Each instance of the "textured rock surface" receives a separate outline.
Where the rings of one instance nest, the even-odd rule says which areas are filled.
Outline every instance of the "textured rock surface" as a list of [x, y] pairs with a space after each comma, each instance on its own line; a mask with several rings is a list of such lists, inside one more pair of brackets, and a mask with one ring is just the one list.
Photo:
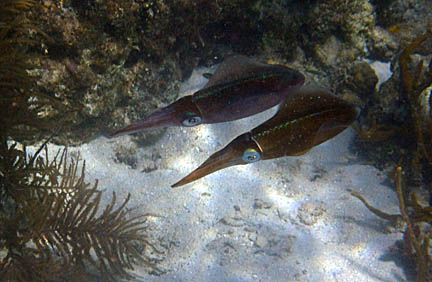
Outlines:
[[[180, 81], [188, 78], [192, 70], [199, 65], [215, 65], [227, 54], [234, 52], [256, 57], [261, 60], [289, 64], [306, 74], [310, 83], [342, 93], [348, 91], [353, 99], [357, 95], [361, 100], [364, 93], [345, 89], [346, 79], [352, 84], [363, 84], [349, 71], [366, 56], [387, 60], [393, 59], [399, 48], [399, 42], [406, 43], [408, 39], [400, 40], [400, 35], [405, 33], [406, 23], [415, 18], [413, 12], [398, 16], [388, 11], [400, 11], [403, 7], [393, 1], [383, 4], [365, 0], [347, 1], [334, 0], [318, 1], [218, 1], [134, 1], [130, 0], [112, 1], [108, 0], [60, 1], [42, 0], [30, 15], [30, 19], [52, 39], [41, 46], [39, 52], [45, 56], [35, 58], [36, 69], [31, 72], [39, 81], [39, 88], [57, 98], [62, 104], [67, 106], [67, 112], [54, 109], [48, 114], [59, 115], [62, 126], [55, 142], [67, 144], [79, 144], [123, 126], [147, 115], [159, 107], [173, 102], [178, 96], [178, 86]], [[388, 23], [396, 18], [400, 19], [401, 32], [390, 32]], [[140, 133], [137, 137], [138, 142], [150, 143], [157, 139]], [[410, 34], [409, 39], [422, 32], [417, 19], [414, 34]], [[421, 11], [421, 5], [415, 4], [413, 11]], [[373, 26], [377, 17], [382, 26]], [[369, 102], [361, 101], [361, 107]]]

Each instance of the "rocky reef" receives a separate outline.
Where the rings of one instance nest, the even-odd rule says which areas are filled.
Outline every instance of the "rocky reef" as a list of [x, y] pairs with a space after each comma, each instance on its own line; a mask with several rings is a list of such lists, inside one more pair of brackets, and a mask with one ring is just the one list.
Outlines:
[[[11, 27], [0, 34], [5, 43], [0, 45], [3, 55], [0, 68], [7, 70], [1, 80], [9, 82], [0, 85], [8, 97], [2, 100], [1, 128], [7, 138], [29, 144], [50, 138], [56, 143], [64, 145], [80, 145], [144, 117], [156, 109], [171, 103], [178, 98], [180, 83], [188, 78], [196, 67], [217, 65], [226, 55], [234, 53], [246, 55], [265, 62], [285, 64], [303, 73], [307, 79], [307, 84], [326, 88], [356, 105], [361, 110], [355, 127], [358, 133], [353, 148], [366, 162], [388, 172], [390, 181], [395, 178], [394, 166], [402, 168], [407, 187], [421, 187], [429, 193], [432, 181], [432, 121], [431, 117], [432, 61], [432, 31], [426, 20], [432, 12], [432, 6], [425, 1], [363, 0], [306, 0], [200, 1], [180, 0], [63, 0], [19, 1], [7, 0], [21, 6], [31, 3], [21, 14], [14, 9], [0, 11], [0, 23], [11, 22]], [[133, 136], [137, 147], [152, 144], [165, 133], [163, 128], [155, 131], [138, 133]], [[134, 168], [136, 164], [135, 148], [119, 147], [116, 159]], [[9, 41], [11, 31], [20, 33], [19, 40], [13, 41], [13, 48]], [[15, 69], [9, 67], [11, 61], [18, 62]], [[147, 170], [155, 169], [150, 165]]]
[[[193, 68], [202, 65], [209, 66], [219, 62], [228, 53], [239, 53], [260, 58], [272, 62], [288, 63], [303, 72], [320, 86], [330, 88], [363, 105], [369, 104], [364, 96], [372, 96], [370, 89], [354, 89], [348, 85], [362, 85], [365, 81], [355, 81], [364, 73], [374, 74], [366, 64], [359, 63], [365, 58], [376, 59], [387, 62], [394, 60], [399, 50], [414, 38], [425, 31], [425, 27], [415, 15], [414, 11], [427, 15], [427, 9], [409, 1], [404, 5], [396, 1], [342, 1], [333, 0], [319, 1], [204, 1], [136, 1], [132, 0], [110, 1], [87, 0], [83, 1], [51, 1], [45, 0], [36, 5], [28, 16], [29, 20], [49, 37], [51, 41], [42, 43], [33, 50], [37, 55], [32, 61], [34, 67], [30, 73], [38, 79], [38, 90], [48, 93], [67, 108], [59, 110], [53, 109], [46, 111], [46, 115], [63, 116], [64, 121], [56, 141], [63, 144], [80, 144], [144, 116], [155, 109], [176, 99], [180, 82], [189, 76]], [[401, 13], [408, 7], [414, 7], [407, 13]], [[36, 136], [28, 136], [29, 141], [36, 140]], [[141, 134], [136, 138], [145, 139], [145, 134]]]
[[[188, 77], [193, 68], [202, 65], [208, 66], [217, 63], [227, 54], [235, 52], [277, 62], [292, 64], [304, 72], [325, 71], [330, 75], [319, 74], [317, 80], [325, 86], [337, 89], [337, 82], [350, 66], [362, 56], [367, 55], [366, 48], [374, 36], [374, 6], [367, 1], [322, 1], [318, 3], [310, 1], [196, 1], [40, 1], [28, 15], [29, 20], [49, 37], [50, 41], [42, 43], [32, 51], [37, 54], [32, 60], [34, 67], [30, 74], [38, 79], [38, 87], [40, 91], [48, 93], [67, 108], [46, 110], [46, 115], [60, 117], [64, 120], [56, 141], [63, 144], [80, 144], [146, 115], [155, 109], [176, 99], [179, 82]], [[28, 141], [37, 140], [37, 136], [27, 136]], [[137, 138], [146, 138], [144, 133]]]

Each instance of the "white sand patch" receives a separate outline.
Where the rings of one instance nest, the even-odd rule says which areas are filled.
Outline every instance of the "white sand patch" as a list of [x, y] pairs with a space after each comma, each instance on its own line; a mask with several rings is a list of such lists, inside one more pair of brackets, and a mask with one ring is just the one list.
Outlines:
[[[393, 281], [398, 277], [404, 277], [401, 270], [392, 262], [379, 259], [389, 252], [389, 247], [403, 235], [399, 233], [384, 234], [386, 223], [369, 212], [359, 200], [351, 196], [349, 191], [359, 192], [374, 205], [390, 213], [397, 213], [397, 198], [393, 190], [380, 184], [386, 178], [383, 173], [370, 166], [364, 165], [349, 151], [348, 146], [355, 133], [350, 129], [331, 140], [313, 149], [306, 155], [263, 161], [248, 165], [224, 169], [184, 186], [173, 189], [169, 187], [192, 171], [211, 155], [237, 136], [253, 128], [271, 116], [275, 108], [259, 115], [233, 122], [189, 128], [169, 128], [164, 136], [152, 146], [139, 149], [139, 153], [147, 154], [158, 153], [162, 158], [157, 169], [148, 173], [142, 172], [142, 164], [150, 160], [139, 160], [137, 169], [132, 169], [124, 164], [114, 162], [114, 148], [120, 144], [127, 147], [131, 142], [128, 136], [112, 139], [100, 138], [71, 151], [79, 151], [86, 162], [87, 181], [92, 182], [98, 179], [100, 189], [106, 190], [104, 201], [109, 202], [113, 190], [121, 201], [128, 193], [132, 194], [129, 206], [139, 206], [137, 212], [161, 215], [152, 222], [152, 235], [171, 245], [161, 266], [169, 272], [159, 277], [148, 275], [144, 268], [137, 267], [138, 281], [359, 281]], [[188, 92], [205, 83], [200, 72], [195, 72], [190, 81], [185, 83], [183, 90]], [[57, 147], [50, 144], [50, 150], [54, 151]]]

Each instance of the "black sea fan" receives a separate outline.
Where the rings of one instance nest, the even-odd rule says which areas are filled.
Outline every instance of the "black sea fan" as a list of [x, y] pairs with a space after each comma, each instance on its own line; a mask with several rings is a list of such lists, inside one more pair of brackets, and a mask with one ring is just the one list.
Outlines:
[[[139, 263], [148, 266], [153, 272], [160, 273], [151, 256], [161, 253], [153, 245], [146, 234], [146, 215], [129, 217], [130, 211], [125, 208], [130, 196], [116, 208], [116, 194], [114, 192], [111, 203], [102, 210], [100, 206], [102, 192], [97, 189], [97, 182], [92, 186], [84, 182], [84, 163], [79, 173], [80, 162], [73, 160], [68, 164], [66, 149], [59, 151], [54, 159], [49, 161], [46, 146], [44, 145], [45, 157], [35, 156], [27, 158], [24, 150], [19, 150], [16, 145], [8, 145], [2, 141], [2, 157], [0, 161], [1, 169], [0, 248], [6, 251], [6, 255], [0, 259], [0, 281], [55, 281], [61, 279], [89, 278], [90, 273], [99, 274], [106, 280], [113, 280], [117, 277], [129, 279], [134, 277], [127, 270], [133, 269], [133, 263]], [[144, 253], [140, 252], [144, 247]]]

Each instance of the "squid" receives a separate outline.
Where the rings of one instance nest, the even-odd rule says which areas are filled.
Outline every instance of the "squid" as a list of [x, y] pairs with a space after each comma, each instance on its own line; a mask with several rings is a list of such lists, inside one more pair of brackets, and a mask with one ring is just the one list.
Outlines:
[[260, 63], [241, 55], [233, 55], [224, 60], [218, 67], [207, 83], [203, 88], [192, 95], [186, 96], [167, 106], [158, 110], [146, 118], [135, 122], [130, 125], [111, 134], [110, 138], [138, 132], [144, 130], [172, 126], [179, 126], [190, 127], [199, 125], [232, 121], [253, 115], [273, 107], [281, 103], [284, 99], [303, 85], [305, 78], [300, 72], [282, 65], [277, 65]]
[[194, 181], [214, 172], [228, 167], [253, 163], [258, 161], [290, 156], [297, 156], [305, 154], [312, 148], [334, 137], [350, 126], [357, 116], [357, 109], [347, 102], [323, 90], [315, 89], [297, 91], [297, 92], [288, 96], [275, 115], [267, 121], [250, 131], [239, 136], [233, 140], [221, 150], [210, 156], [202, 165], [171, 187], [178, 187]]

